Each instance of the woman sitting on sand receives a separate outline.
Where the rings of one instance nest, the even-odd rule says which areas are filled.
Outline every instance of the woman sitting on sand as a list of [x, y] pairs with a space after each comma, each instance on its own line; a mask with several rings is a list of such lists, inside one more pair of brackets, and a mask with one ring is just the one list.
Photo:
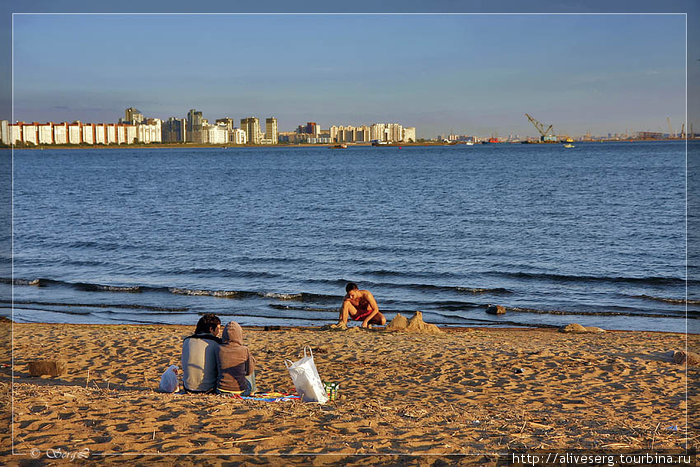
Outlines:
[[256, 392], [255, 379], [255, 360], [247, 347], [243, 345], [243, 334], [241, 326], [237, 323], [232, 321], [226, 325], [222, 338], [223, 343], [218, 347], [217, 358], [218, 373], [217, 394], [237, 394], [246, 396]]
[[183, 386], [185, 390], [189, 392], [203, 393], [214, 392], [218, 378], [216, 356], [221, 341], [218, 336], [221, 331], [220, 319], [212, 313], [208, 313], [200, 317], [194, 335], [185, 338], [183, 342], [182, 354]]

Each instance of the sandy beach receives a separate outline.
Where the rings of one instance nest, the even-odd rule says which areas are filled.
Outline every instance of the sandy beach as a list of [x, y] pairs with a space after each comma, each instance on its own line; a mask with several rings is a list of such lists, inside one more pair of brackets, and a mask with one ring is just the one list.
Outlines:
[[[316, 464], [353, 461], [360, 464], [423, 463], [433, 455], [453, 463], [488, 463], [512, 452], [587, 450], [597, 452], [677, 451], [697, 447], [697, 367], [674, 363], [668, 351], [686, 349], [686, 335], [645, 332], [607, 332], [599, 334], [566, 334], [551, 330], [519, 329], [447, 329], [433, 335], [354, 329], [343, 331], [302, 328], [268, 330], [245, 328], [245, 340], [257, 360], [257, 390], [289, 392], [295, 389], [282, 361], [300, 358], [303, 346], [311, 345], [322, 380], [340, 382], [339, 399], [324, 405], [298, 402], [267, 402], [231, 399], [213, 395], [162, 394], [156, 391], [161, 374], [170, 364], [179, 364], [182, 339], [191, 333], [194, 327], [170, 326], [114, 325], [13, 324], [14, 367], [13, 396], [10, 404], [11, 367], [2, 366], [3, 405], [12, 407], [15, 460], [46, 459], [49, 452], [89, 453], [89, 459], [113, 462], [211, 463], [223, 459], [235, 461], [258, 459], [272, 463]], [[62, 357], [67, 363], [66, 375], [33, 377], [28, 372], [29, 361]], [[698, 335], [688, 335], [688, 349], [698, 349]], [[2, 432], [3, 446], [9, 446], [11, 433]]]

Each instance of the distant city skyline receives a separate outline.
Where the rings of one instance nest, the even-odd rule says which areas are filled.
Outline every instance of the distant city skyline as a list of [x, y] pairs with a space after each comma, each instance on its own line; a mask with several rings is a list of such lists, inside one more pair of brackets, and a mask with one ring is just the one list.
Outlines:
[[287, 131], [306, 121], [320, 122], [324, 128], [342, 124], [358, 125], [396, 121], [417, 128], [418, 139], [453, 134], [537, 136], [537, 132], [523, 114], [527, 113], [552, 126], [557, 134], [600, 134], [651, 131], [668, 133], [667, 117], [676, 133], [685, 119], [686, 79], [685, 16], [681, 14], [562, 15], [360, 14], [179, 15], [15, 14], [13, 31], [14, 77], [14, 115], [1, 118], [25, 121], [117, 121], [126, 107], [137, 107], [147, 118], [185, 118], [188, 109], [197, 108], [209, 119], [276, 115], [279, 131]]

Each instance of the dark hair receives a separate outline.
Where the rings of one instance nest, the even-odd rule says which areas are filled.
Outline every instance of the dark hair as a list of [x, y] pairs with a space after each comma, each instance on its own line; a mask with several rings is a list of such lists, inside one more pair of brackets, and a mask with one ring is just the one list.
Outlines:
[[349, 282], [346, 286], [346, 292], [348, 292], [348, 293], [352, 290], [358, 289], [358, 285], [357, 284], [353, 282]]
[[222, 324], [220, 320], [214, 313], [205, 313], [199, 320], [196, 327], [195, 334], [214, 333], [218, 325]]

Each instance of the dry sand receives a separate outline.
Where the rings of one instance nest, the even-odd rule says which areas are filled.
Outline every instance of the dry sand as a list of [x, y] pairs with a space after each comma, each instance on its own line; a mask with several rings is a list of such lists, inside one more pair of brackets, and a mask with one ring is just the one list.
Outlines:
[[[495, 455], [538, 450], [623, 452], [697, 447], [697, 385], [698, 367], [674, 364], [668, 351], [686, 349], [686, 335], [648, 332], [609, 332], [601, 334], [565, 334], [550, 330], [496, 329], [459, 329], [432, 336], [352, 328], [344, 332], [297, 328], [277, 330], [245, 329], [245, 339], [257, 361], [257, 386], [260, 391], [294, 391], [283, 359], [298, 359], [304, 345], [311, 345], [322, 380], [340, 382], [340, 400], [323, 405], [297, 402], [275, 403], [229, 399], [213, 395], [160, 394], [156, 391], [161, 373], [171, 364], [179, 364], [181, 342], [194, 328], [181, 326], [14, 324], [14, 375], [12, 400], [15, 460], [28, 459], [33, 448], [44, 461], [50, 448], [77, 453], [88, 447], [91, 458], [107, 462], [181, 464], [194, 462], [215, 465], [221, 460], [309, 464], [352, 462], [362, 464], [495, 463]], [[28, 372], [29, 361], [57, 357], [67, 360], [67, 374], [59, 377], [31, 377]], [[3, 405], [9, 406], [10, 368], [2, 367]], [[698, 349], [698, 335], [689, 335], [688, 349]], [[690, 418], [688, 425], [685, 385], [689, 385]], [[433, 455], [437, 457], [396, 457], [388, 454]], [[8, 445], [11, 435], [2, 432], [3, 447]], [[349, 457], [356, 454], [387, 454], [383, 456]], [[283, 457], [279, 454], [315, 455]]]

